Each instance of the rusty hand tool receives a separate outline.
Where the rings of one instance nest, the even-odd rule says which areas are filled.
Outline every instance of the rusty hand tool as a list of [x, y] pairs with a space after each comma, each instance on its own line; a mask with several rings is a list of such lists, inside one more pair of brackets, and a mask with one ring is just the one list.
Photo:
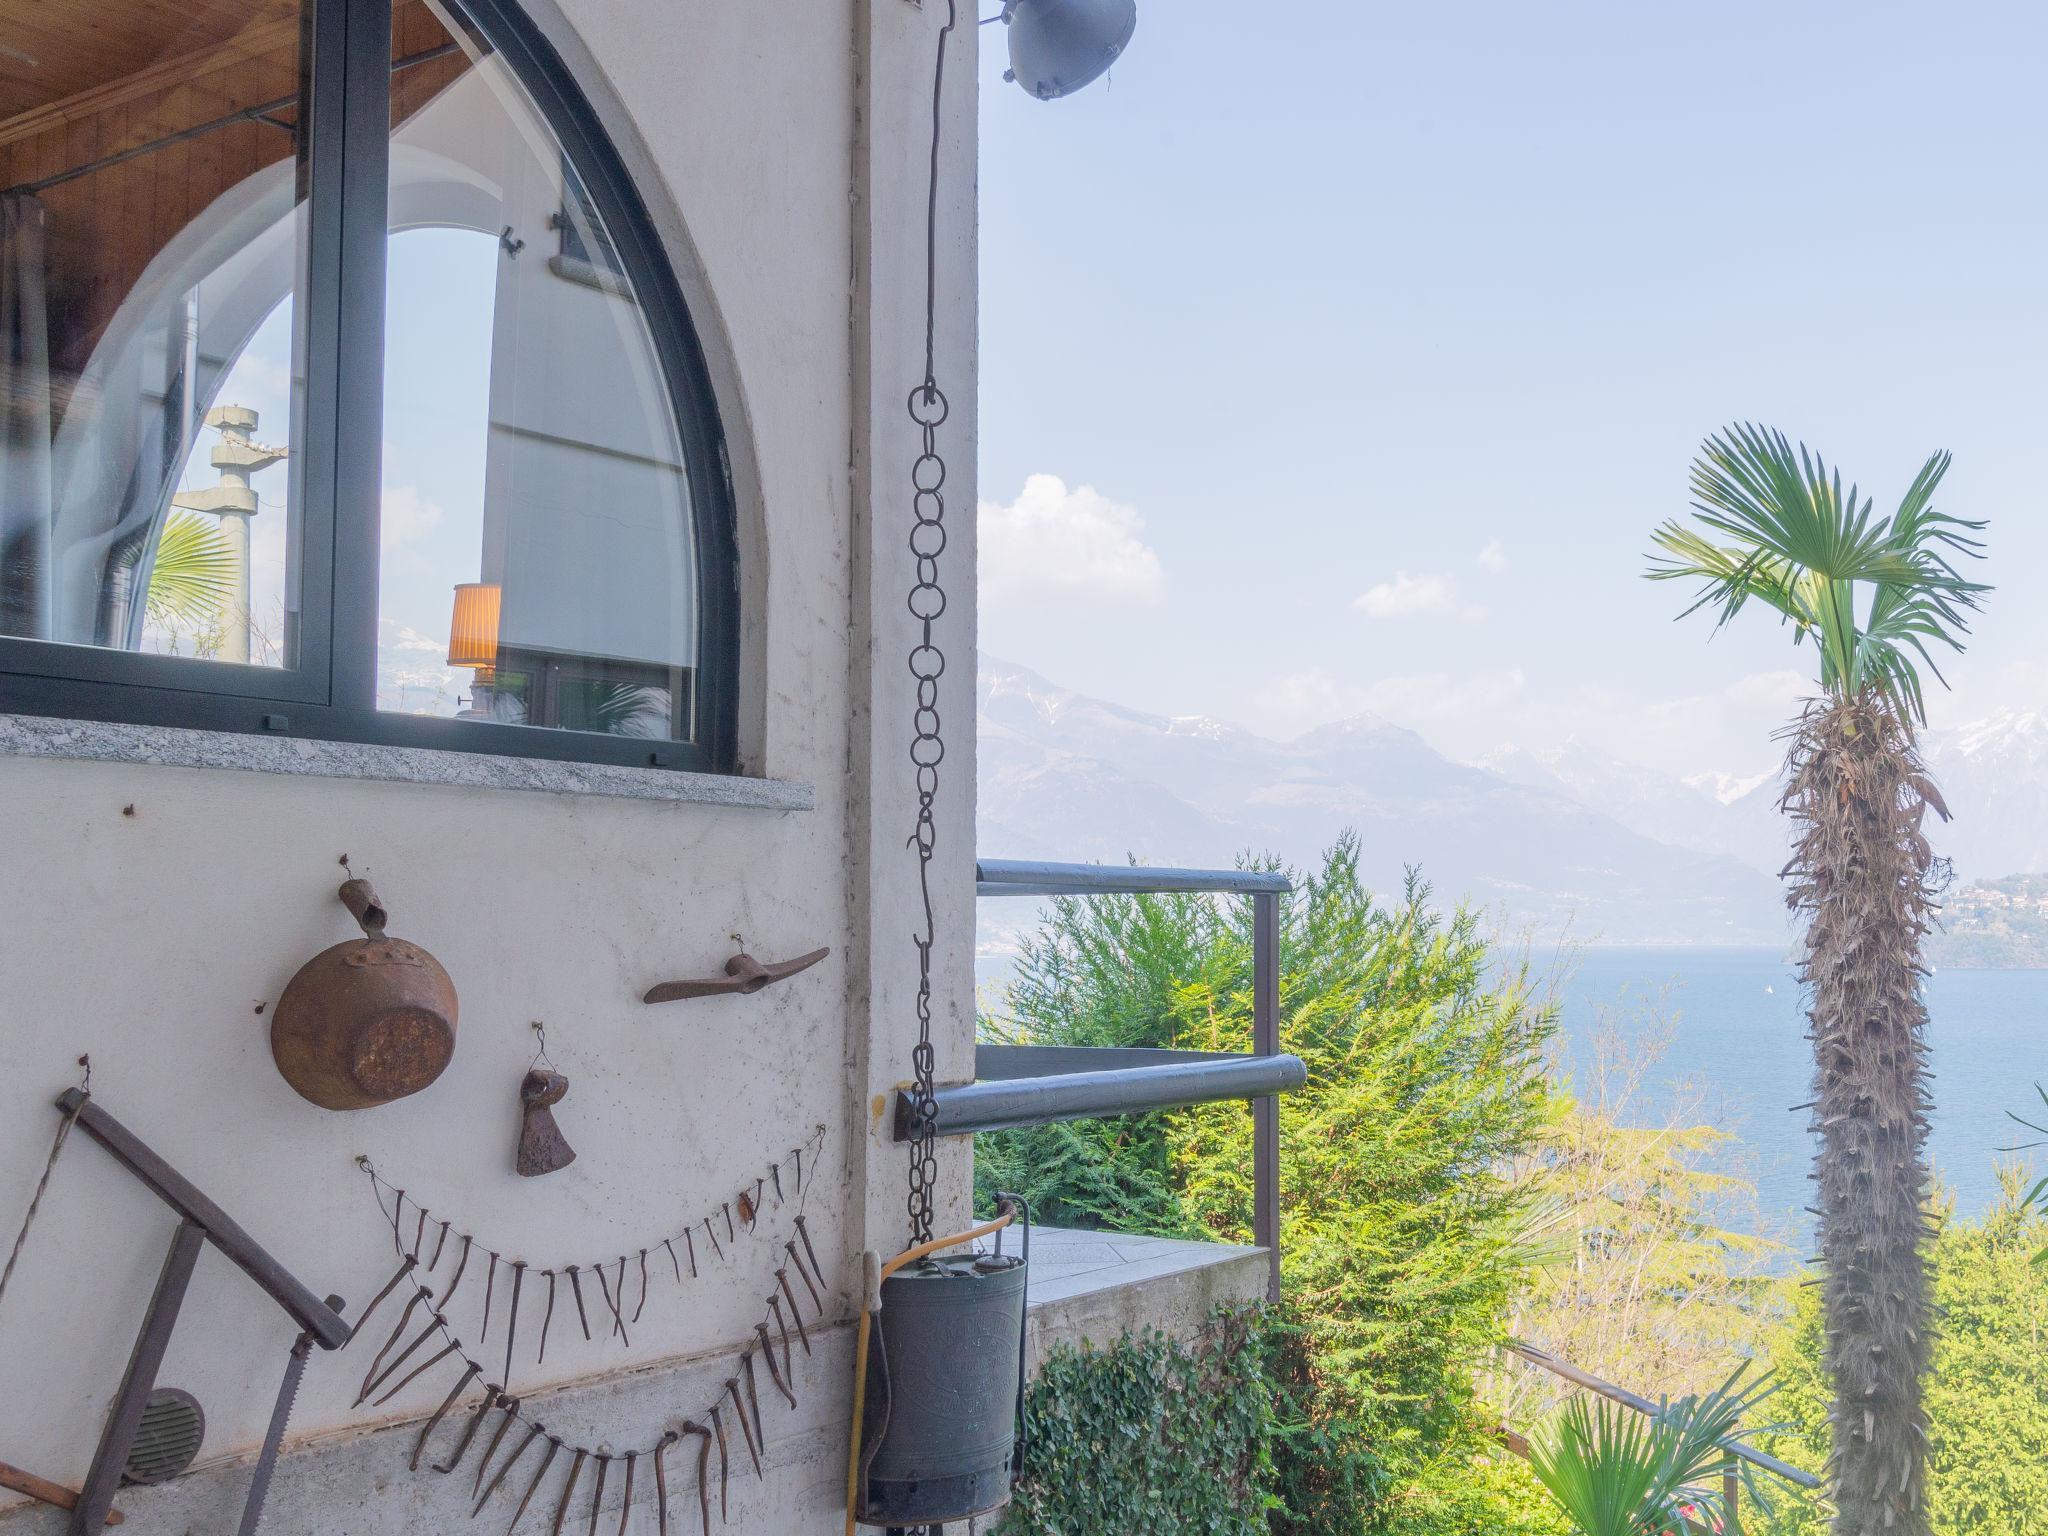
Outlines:
[[589, 1519], [588, 1536], [595, 1536], [601, 1509], [601, 1504], [611, 1456], [601, 1452], [596, 1455], [597, 1465], [597, 1472]]
[[572, 1496], [588, 1453], [584, 1448], [575, 1448], [574, 1455], [552, 1528], [552, 1536], [561, 1536]]
[[626, 1457], [626, 1469], [622, 1503], [620, 1524], [616, 1536], [625, 1536], [632, 1502], [637, 1452], [629, 1452]]
[[812, 1353], [795, 1295], [790, 1285], [786, 1268], [777, 1268], [776, 1278], [787, 1301], [789, 1317], [796, 1327], [798, 1338], [807, 1355]]
[[565, 1139], [552, 1110], [566, 1095], [570, 1080], [558, 1072], [533, 1068], [526, 1073], [521, 1085], [522, 1126], [515, 1153], [515, 1172], [524, 1177], [539, 1177], [565, 1168], [575, 1161], [577, 1154]]
[[[518, 1442], [514, 1450], [501, 1465], [496, 1475], [481, 1489], [470, 1517], [475, 1518], [501, 1485], [511, 1470], [520, 1460], [529, 1446], [544, 1433], [543, 1426], [537, 1422], [529, 1426], [526, 1436]], [[488, 1452], [485, 1459], [487, 1465], [490, 1458]]]
[[562, 1441], [549, 1434], [548, 1447], [534, 1476], [519, 1503], [507, 1531], [507, 1536], [517, 1527], [562, 1445]]
[[[42, 1503], [68, 1511], [76, 1507], [78, 1496], [76, 1491], [0, 1461], [0, 1487], [24, 1494]], [[126, 1518], [121, 1511], [110, 1509], [105, 1518], [106, 1525], [120, 1525]]]
[[503, 1417], [481, 1457], [473, 1482], [472, 1493], [473, 1497], [481, 1495], [484, 1476], [508, 1430], [517, 1419], [520, 1402], [517, 1398], [506, 1395], [500, 1397], [498, 1401]]
[[649, 1004], [733, 994], [750, 995], [813, 966], [830, 954], [829, 948], [821, 948], [791, 960], [765, 964], [742, 952], [726, 961], [725, 975], [681, 980], [655, 985], [644, 994], [643, 1001]]
[[433, 1471], [444, 1474], [451, 1474], [461, 1464], [476, 1436], [489, 1409], [498, 1400], [502, 1390], [494, 1384], [486, 1384], [486, 1391], [473, 1413], [456, 1447], [446, 1463], [432, 1463]]
[[[311, 1331], [302, 1331], [292, 1346], [272, 1414], [253, 1473], [237, 1536], [252, 1536], [258, 1527], [286, 1427], [315, 1337]], [[325, 1300], [329, 1309], [338, 1314], [345, 1305], [341, 1297], [329, 1295]]]
[[432, 1433], [457, 1400], [481, 1371], [481, 1366], [473, 1362], [468, 1362], [464, 1373], [419, 1433], [409, 1459], [409, 1470], [416, 1473], [422, 1455]]

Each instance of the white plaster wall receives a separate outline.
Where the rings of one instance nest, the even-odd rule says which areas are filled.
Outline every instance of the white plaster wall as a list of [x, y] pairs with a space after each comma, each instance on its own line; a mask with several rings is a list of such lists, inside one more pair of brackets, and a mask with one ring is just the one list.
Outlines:
[[[901, 401], [922, 371], [922, 176], [935, 12], [906, 0], [565, 0], [537, 17], [575, 68], [646, 187], [710, 352], [742, 504], [748, 769], [817, 786], [816, 810], [782, 811], [104, 762], [0, 758], [0, 1219], [25, 1206], [79, 1052], [93, 1054], [96, 1098], [209, 1192], [313, 1288], [363, 1305], [393, 1267], [389, 1239], [353, 1159], [366, 1152], [396, 1184], [536, 1267], [629, 1252], [719, 1205], [817, 1127], [824, 1138], [807, 1209], [843, 1318], [863, 1249], [902, 1246], [904, 1161], [881, 1109], [908, 1069], [915, 869], [909, 854], [907, 472], [916, 446]], [[0, 1458], [75, 1486], [83, 1475], [174, 1223], [167, 1210], [82, 1136], [67, 1151], [0, 1317]], [[427, 1093], [372, 1111], [335, 1115], [296, 1098], [270, 1062], [266, 1006], [302, 961], [352, 932], [334, 894], [344, 853], [386, 899], [394, 932], [436, 952], [458, 985], [463, 1015], [455, 1063]], [[940, 824], [938, 1006], [942, 1077], [970, 1076], [972, 1027], [973, 26], [961, 27], [950, 72], [940, 365], [952, 397], [948, 748]], [[209, 1250], [159, 1381], [193, 1390], [208, 1409], [207, 1460], [246, 1453], [260, 1437], [293, 1330], [271, 1304]], [[728, 1262], [679, 1291], [662, 1262], [632, 1346], [582, 1340], [559, 1297], [545, 1365], [515, 1380], [517, 1391], [739, 1346], [760, 1314], [774, 1258], [743, 1233]], [[517, 1095], [538, 1018], [572, 1087], [557, 1116], [580, 1159], [541, 1181], [512, 1174]], [[760, 997], [646, 1008], [636, 999], [652, 981], [717, 970], [737, 934], [768, 959], [829, 943], [829, 962]], [[348, 1408], [369, 1352], [315, 1356], [293, 1420], [294, 1439], [429, 1412], [454, 1379], [434, 1371], [375, 1416]], [[645, 1392], [572, 1395], [551, 1427], [589, 1442], [645, 1443]], [[799, 1497], [733, 1497], [733, 1528], [758, 1532], [827, 1529], [829, 1501], [815, 1486]], [[266, 1531], [372, 1528], [286, 1500]], [[965, 1213], [968, 1152], [946, 1150], [944, 1219]], [[675, 1371], [674, 1416], [703, 1413], [698, 1366]], [[539, 1322], [529, 1288], [520, 1331]]]

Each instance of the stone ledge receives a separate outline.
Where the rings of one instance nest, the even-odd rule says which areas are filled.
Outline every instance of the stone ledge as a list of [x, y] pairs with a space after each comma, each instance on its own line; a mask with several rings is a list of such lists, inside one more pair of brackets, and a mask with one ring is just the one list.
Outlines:
[[785, 811], [814, 809], [814, 788], [799, 782], [546, 759], [164, 727], [0, 714], [0, 755], [217, 769], [299, 776], [567, 794]]
[[1029, 1371], [1035, 1376], [1049, 1353], [1059, 1345], [1109, 1347], [1126, 1335], [1158, 1331], [1187, 1344], [1202, 1336], [1216, 1306], [1262, 1300], [1267, 1280], [1266, 1252], [1259, 1248], [1042, 1228], [1034, 1230], [1026, 1346]]

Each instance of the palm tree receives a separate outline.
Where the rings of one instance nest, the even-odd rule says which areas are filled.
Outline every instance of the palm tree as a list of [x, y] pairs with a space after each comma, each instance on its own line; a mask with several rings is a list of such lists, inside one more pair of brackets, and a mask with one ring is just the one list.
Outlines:
[[1795, 452], [1783, 434], [1741, 424], [1707, 440], [1691, 469], [1695, 526], [1670, 521], [1656, 530], [1651, 579], [1695, 579], [1704, 585], [1686, 614], [1708, 607], [1724, 626], [1753, 599], [1778, 612], [1798, 645], [1812, 638], [1820, 655], [1818, 691], [1788, 728], [1787, 783], [1781, 804], [1794, 830], [1787, 902], [1807, 920], [1801, 962], [1813, 1050], [1818, 1238], [1833, 1405], [1830, 1477], [1836, 1536], [1926, 1536], [1924, 1379], [1932, 1333], [1926, 1264], [1927, 1108], [1921, 950], [1949, 872], [1922, 832], [1927, 810], [1949, 815], [1921, 760], [1916, 731], [1925, 721], [1920, 666], [1942, 681], [1932, 647], [1959, 651], [1985, 586], [1962, 578], [1953, 561], [1981, 554], [1981, 524], [1936, 513], [1931, 501], [1950, 464], [1946, 452], [1928, 458], [1893, 514], [1881, 518], [1802, 444]]
[[[1774, 1388], [1765, 1380], [1743, 1385], [1744, 1366], [1713, 1392], [1667, 1403], [1651, 1418], [1604, 1401], [1590, 1407], [1585, 1397], [1574, 1398], [1557, 1418], [1531, 1438], [1528, 1455], [1531, 1470], [1583, 1536], [1672, 1536], [1689, 1528], [1733, 1531], [1720, 1486], [1743, 1422]], [[1762, 1492], [1746, 1465], [1743, 1478], [1760, 1503]]]
[[216, 527], [189, 512], [174, 512], [166, 519], [159, 534], [145, 597], [146, 618], [169, 628], [186, 621], [202, 626], [218, 621], [233, 590], [234, 555], [226, 537]]

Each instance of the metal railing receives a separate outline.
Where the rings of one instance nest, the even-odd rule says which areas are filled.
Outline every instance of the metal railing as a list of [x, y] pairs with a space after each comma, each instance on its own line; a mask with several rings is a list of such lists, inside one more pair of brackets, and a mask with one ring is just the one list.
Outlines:
[[[1267, 1252], [1269, 1301], [1280, 1296], [1278, 1096], [1306, 1083], [1306, 1064], [1279, 1049], [1279, 964], [1280, 900], [1292, 890], [1291, 881], [1278, 873], [981, 860], [976, 869], [979, 896], [1080, 896], [1197, 893], [1247, 896], [1253, 905], [1253, 1050], [1248, 1054], [1134, 1048], [984, 1045], [977, 1048], [975, 1083], [938, 1089], [939, 1134], [956, 1134], [1069, 1120], [1101, 1118], [1234, 1099], [1251, 1099], [1254, 1119], [1254, 1241]], [[910, 1100], [898, 1094], [896, 1135], [904, 1140]]]
[[[1694, 1521], [1686, 1522], [1691, 1530], [1706, 1536], [1740, 1536], [1738, 1461], [1745, 1462], [1809, 1492], [1822, 1487], [1822, 1479], [1734, 1439], [1723, 1444], [1730, 1458], [1723, 1476], [1724, 1523], [1718, 1533]], [[1650, 1418], [1662, 1412], [1660, 1405], [1638, 1394], [1597, 1377], [1545, 1351], [1521, 1341], [1507, 1341], [1506, 1351], [1583, 1389]], [[1529, 1440], [1504, 1425], [1498, 1432], [1503, 1443], [1515, 1454], [1528, 1459]]]

